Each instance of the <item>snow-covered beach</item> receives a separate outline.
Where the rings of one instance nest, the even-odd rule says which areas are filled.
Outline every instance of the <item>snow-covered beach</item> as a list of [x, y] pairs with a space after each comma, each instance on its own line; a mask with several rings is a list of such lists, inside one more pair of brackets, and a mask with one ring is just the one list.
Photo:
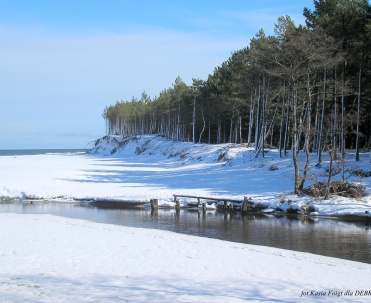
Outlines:
[[[290, 302], [319, 300], [333, 302], [368, 302], [371, 296], [369, 280], [371, 265], [299, 252], [182, 235], [170, 232], [96, 223], [47, 215], [0, 214], [1, 233], [0, 240], [0, 302], [241, 302], [245, 301]], [[101, 141], [90, 154], [67, 154], [0, 157], [0, 196], [4, 199], [42, 199], [70, 201], [74, 199], [128, 199], [145, 201], [154, 198], [170, 204], [173, 194], [186, 194], [225, 197], [240, 199], [246, 196], [273, 207], [277, 205], [313, 203], [319, 215], [364, 214], [370, 207], [370, 196], [357, 200], [335, 197], [325, 201], [293, 196], [291, 157], [280, 159], [275, 151], [269, 151], [264, 159], [255, 157], [246, 147], [238, 145], [221, 145], [211, 146], [186, 143], [173, 143], [162, 138], [144, 137], [124, 143], [118, 138], [111, 137]], [[369, 170], [369, 157], [365, 154], [360, 163], [350, 162], [346, 165]], [[371, 189], [369, 178], [359, 180], [369, 194]]]
[[[243, 200], [244, 195], [271, 208], [279, 207], [284, 210], [289, 207], [300, 209], [302, 205], [311, 202], [318, 215], [328, 216], [343, 215], [364, 215], [366, 210], [371, 212], [371, 195], [358, 199], [352, 199], [335, 196], [328, 200], [292, 195], [294, 175], [291, 156], [280, 158], [276, 149], [267, 151], [265, 157], [255, 157], [254, 149], [247, 149], [244, 145], [228, 144], [214, 145], [173, 142], [157, 136], [144, 136], [134, 139], [126, 140], [113, 136], [100, 139], [97, 145], [92, 149], [90, 154], [56, 154], [0, 157], [2, 172], [0, 179], [0, 198], [5, 199], [56, 199], [61, 200], [82, 199], [108, 199], [146, 201], [159, 198], [161, 204], [172, 202], [174, 194], [231, 198]], [[364, 186], [367, 193], [371, 193], [371, 177], [363, 178], [350, 174], [356, 169], [370, 172], [369, 154], [361, 154], [361, 161], [355, 163], [353, 154], [348, 154], [346, 164], [346, 178]], [[325, 156], [321, 167], [316, 167], [315, 159], [312, 160], [311, 172], [316, 180], [326, 180], [326, 171], [328, 164]], [[332, 178], [339, 179], [340, 173]], [[310, 179], [306, 182], [309, 185], [313, 183]]]
[[370, 292], [366, 296], [364, 291], [369, 291], [371, 265], [367, 264], [272, 248], [249, 245], [196, 237], [156, 230], [150, 230], [95, 223], [45, 215], [0, 214], [1, 233], [0, 276], [0, 302], [246, 302], [293, 302], [304, 301], [351, 302], [369, 302]]

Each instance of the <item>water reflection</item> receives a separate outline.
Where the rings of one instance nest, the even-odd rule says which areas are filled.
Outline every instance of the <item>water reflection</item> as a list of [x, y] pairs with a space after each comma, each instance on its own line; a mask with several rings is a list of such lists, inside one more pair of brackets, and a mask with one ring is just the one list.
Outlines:
[[82, 219], [98, 222], [136, 227], [160, 229], [187, 234], [207, 237], [243, 243], [262, 245], [305, 252], [369, 263], [371, 263], [371, 234], [368, 227], [364, 223], [356, 222], [352, 223], [334, 220], [305, 218], [293, 216], [286, 216], [278, 217], [267, 215], [242, 215], [238, 213], [226, 213], [214, 211], [192, 211], [182, 210], [178, 211], [161, 209], [154, 211], [147, 209], [102, 209], [78, 205], [47, 203], [49, 204], [3, 203], [0, 206], [0, 212], [7, 212], [27, 214], [49, 214]]

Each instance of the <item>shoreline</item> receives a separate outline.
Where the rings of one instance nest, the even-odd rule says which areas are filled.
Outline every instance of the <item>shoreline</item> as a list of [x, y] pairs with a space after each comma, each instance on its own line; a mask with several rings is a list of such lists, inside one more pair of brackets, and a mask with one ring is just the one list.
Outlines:
[[[2, 245], [5, 249], [0, 257], [2, 268], [0, 275], [0, 298], [8, 302], [49, 302], [51, 298], [56, 302], [121, 302], [125, 301], [144, 302], [226, 302], [233, 303], [248, 302], [296, 302], [308, 289], [319, 293], [307, 299], [318, 299], [322, 302], [365, 302], [369, 302], [370, 296], [356, 296], [357, 292], [369, 289], [370, 264], [314, 254], [264, 246], [238, 243], [214, 239], [197, 237], [160, 230], [155, 230], [97, 223], [84, 220], [34, 214], [27, 216], [20, 214], [1, 214], [0, 226], [4, 232], [0, 234]], [[333, 298], [332, 291], [339, 293], [348, 290], [354, 294]]]
[[[310, 213], [311, 217], [328, 218], [347, 221], [366, 221], [365, 211], [371, 212], [371, 177], [358, 180], [358, 176], [349, 174], [345, 177], [352, 182], [361, 183], [369, 195], [361, 199], [337, 196], [331, 196], [329, 200], [320, 200], [308, 196], [292, 194], [292, 158], [281, 158], [276, 150], [272, 150], [263, 158], [257, 158], [251, 149], [233, 144], [209, 145], [199, 145], [171, 142], [155, 136], [143, 136], [124, 145], [120, 138], [107, 138], [99, 143], [89, 154], [65, 156], [59, 155], [46, 155], [32, 156], [32, 160], [26, 156], [14, 158], [0, 158], [0, 163], [4, 169], [0, 189], [0, 199], [35, 200], [44, 200], [65, 200], [69, 203], [89, 200], [115, 204], [119, 201], [140, 203], [157, 199], [159, 208], [163, 206], [175, 207], [174, 194], [189, 197], [210, 197], [214, 200], [230, 199], [231, 204], [240, 208], [236, 200], [243, 201], [245, 196], [256, 205], [249, 205], [249, 210], [267, 208], [266, 212], [301, 213]], [[348, 168], [357, 171], [368, 171], [369, 167], [368, 157], [362, 153], [360, 162], [349, 161]], [[324, 157], [322, 166], [318, 167], [311, 163], [311, 173], [321, 176], [325, 174], [328, 157]], [[181, 205], [192, 202], [190, 198], [180, 201]]]
[[[143, 201], [115, 200], [108, 200], [96, 201], [81, 199], [78, 201], [52, 200], [44, 199], [24, 199], [20, 200], [14, 199], [9, 200], [1, 200], [0, 203], [3, 204], [11, 203], [18, 204], [49, 204], [72, 205], [90, 205], [97, 208], [118, 209], [147, 209], [146, 204], [150, 205], [150, 202]], [[276, 212], [266, 213], [258, 211], [253, 211], [240, 214], [243, 215], [270, 215], [277, 218], [282, 216], [292, 218], [300, 218], [321, 219], [334, 220], [348, 222], [356, 222], [365, 223], [366, 226], [371, 224], [371, 214], [357, 215], [352, 214], [350, 215], [321, 215], [317, 214], [313, 215], [307, 214], [297, 214], [285, 212]], [[158, 208], [164, 210], [174, 211], [175, 207], [163, 206]], [[182, 210], [197, 211], [203, 211], [202, 208], [197, 209], [189, 207], [191, 208], [182, 208]], [[215, 209], [215, 211], [224, 212], [231, 212], [227, 210]], [[240, 213], [239, 211], [233, 211], [233, 213]], [[140, 203], [139, 207], [136, 203]]]

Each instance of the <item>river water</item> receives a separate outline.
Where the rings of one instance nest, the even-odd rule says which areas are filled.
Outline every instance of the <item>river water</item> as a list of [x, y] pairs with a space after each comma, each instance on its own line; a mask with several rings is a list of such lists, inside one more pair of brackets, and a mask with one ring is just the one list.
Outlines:
[[367, 263], [371, 264], [371, 232], [368, 225], [358, 222], [345, 222], [337, 220], [323, 219], [315, 219], [283, 216], [277, 217], [262, 215], [256, 216], [242, 215], [238, 213], [232, 214], [215, 211], [209, 211], [205, 214], [201, 211], [182, 210], [178, 213], [173, 210], [158, 209], [155, 213], [149, 209], [105, 209], [74, 204], [56, 203], [0, 203], [0, 212], [28, 214], [50, 214], [93, 221], [101, 223], [121, 225], [135, 227], [159, 229], [192, 235], [219, 239], [242, 243], [261, 245], [317, 254]]

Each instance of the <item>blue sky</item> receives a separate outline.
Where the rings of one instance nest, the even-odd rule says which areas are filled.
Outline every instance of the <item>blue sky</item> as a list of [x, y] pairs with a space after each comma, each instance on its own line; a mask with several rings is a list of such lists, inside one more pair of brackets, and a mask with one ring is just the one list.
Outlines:
[[151, 97], [157, 96], [160, 91], [171, 86], [178, 75], [187, 83], [191, 84], [192, 78], [206, 79], [209, 74], [235, 51], [249, 45], [250, 39], [262, 28], [269, 34], [273, 34], [274, 24], [279, 16], [288, 15], [298, 24], [304, 24], [303, 7], [313, 8], [313, 0], [227, 0], [181, 0], [177, 1], [159, 0], [59, 0], [0, 0], [0, 144], [0, 149], [55, 148], [86, 148], [93, 141], [105, 134], [105, 125], [102, 115], [105, 106], [113, 104], [118, 100], [130, 100], [132, 96], [139, 97], [142, 91], [146, 91]]

